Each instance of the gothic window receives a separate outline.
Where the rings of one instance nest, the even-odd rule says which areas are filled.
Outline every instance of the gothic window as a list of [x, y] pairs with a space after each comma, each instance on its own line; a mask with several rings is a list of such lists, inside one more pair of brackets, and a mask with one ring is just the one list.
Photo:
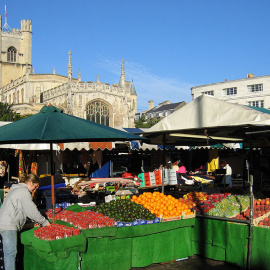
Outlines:
[[17, 102], [15, 103], [19, 104], [19, 91], [17, 91], [17, 101], [16, 99]]
[[44, 99], [43, 93], [40, 93], [40, 103], [43, 103], [43, 99]]
[[10, 62], [16, 62], [16, 56], [17, 50], [13, 47], [9, 47], [7, 53], [7, 61]]
[[13, 98], [12, 103], [15, 103], [15, 93], [13, 93], [12, 98]]
[[99, 101], [96, 101], [89, 103], [86, 108], [86, 114], [87, 120], [88, 120], [104, 125], [109, 126], [109, 110], [108, 106], [103, 103]]
[[21, 92], [21, 103], [24, 103], [24, 89], [22, 89]]

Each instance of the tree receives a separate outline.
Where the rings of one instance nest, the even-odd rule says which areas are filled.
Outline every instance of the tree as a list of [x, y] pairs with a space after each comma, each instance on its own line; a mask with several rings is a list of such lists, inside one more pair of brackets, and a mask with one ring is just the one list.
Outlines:
[[149, 128], [151, 127], [160, 121], [161, 119], [154, 118], [148, 119], [147, 120], [143, 114], [139, 119], [138, 121], [135, 121], [135, 127], [138, 128]]
[[20, 114], [18, 114], [13, 110], [12, 109], [12, 105], [14, 104], [11, 104], [0, 102], [0, 121], [15, 121], [19, 120], [23, 118], [25, 118], [25, 116], [20, 116]]

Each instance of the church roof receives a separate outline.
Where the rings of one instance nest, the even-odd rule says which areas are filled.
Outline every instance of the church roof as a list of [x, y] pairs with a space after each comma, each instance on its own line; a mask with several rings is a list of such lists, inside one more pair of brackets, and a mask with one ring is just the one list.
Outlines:
[[151, 113], [164, 111], [173, 110], [181, 104], [184, 102], [182, 101], [183, 102], [173, 103], [161, 105], [159, 105], [155, 107], [150, 110], [149, 110], [145, 113]]
[[133, 81], [132, 79], [132, 82], [130, 92], [132, 95], [137, 95]]

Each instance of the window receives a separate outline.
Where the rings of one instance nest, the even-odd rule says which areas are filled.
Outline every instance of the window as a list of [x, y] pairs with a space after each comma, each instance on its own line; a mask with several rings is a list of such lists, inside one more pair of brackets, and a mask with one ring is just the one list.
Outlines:
[[92, 102], [86, 106], [86, 114], [87, 120], [88, 120], [101, 124], [108, 126], [109, 126], [109, 110], [108, 106], [103, 103], [99, 101], [94, 101], [96, 102]]
[[24, 103], [24, 89], [22, 89], [21, 92], [21, 103]]
[[257, 101], [250, 101], [248, 102], [248, 106], [259, 107], [263, 108], [264, 106], [264, 100], [261, 100]]
[[236, 95], [237, 93], [237, 88], [235, 87], [231, 87], [233, 88], [229, 88], [223, 89], [223, 95]]
[[7, 61], [10, 62], [16, 62], [16, 54], [17, 52], [15, 48], [13, 47], [9, 47], [7, 53]]
[[258, 92], [263, 91], [263, 84], [256, 84], [254, 85], [249, 85], [247, 86], [248, 92]]
[[212, 90], [210, 91], [201, 92], [203, 93], [201, 94], [207, 95], [214, 96], [214, 91]]

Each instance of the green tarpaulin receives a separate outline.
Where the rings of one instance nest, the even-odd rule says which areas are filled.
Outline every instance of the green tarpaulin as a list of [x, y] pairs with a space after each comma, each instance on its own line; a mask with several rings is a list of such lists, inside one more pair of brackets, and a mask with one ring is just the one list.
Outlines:
[[[249, 229], [247, 225], [240, 224], [219, 220], [196, 218], [191, 219], [166, 222], [156, 224], [142, 225], [127, 227], [112, 227], [83, 230], [81, 235], [64, 239], [49, 241], [41, 240], [34, 237], [34, 229], [21, 233], [22, 242], [25, 246], [24, 263], [27, 270], [37, 269], [42, 270], [51, 269], [49, 270], [59, 269], [72, 270], [81, 265], [81, 270], [127, 270], [133, 267], [143, 267], [151, 264], [169, 261], [187, 257], [197, 254], [207, 258], [224, 261], [244, 268], [246, 267], [248, 236]], [[263, 270], [269, 269], [270, 261], [270, 253], [267, 247], [270, 242], [270, 230], [266, 228], [253, 227], [253, 233], [251, 267]]]
[[[77, 260], [70, 265], [78, 264], [79, 256], [81, 257], [81, 269], [110, 270], [129, 269], [132, 267], [142, 267], [155, 262], [159, 262], [181, 258], [193, 255], [192, 254], [191, 237], [191, 230], [195, 223], [195, 218], [191, 219], [181, 220], [156, 224], [142, 225], [126, 227], [109, 227], [83, 230], [81, 235], [73, 237], [51, 241], [40, 240], [34, 237], [34, 229], [21, 233], [21, 240], [25, 247], [26, 252], [24, 258], [25, 269], [33, 269], [31, 265], [39, 265], [39, 270], [52, 269], [58, 269], [57, 260], [61, 265], [63, 259], [70, 260], [71, 255], [73, 260]], [[35, 256], [29, 256], [32, 251]], [[73, 255], [77, 252], [78, 256]], [[51, 268], [47, 267], [54, 266]]]

